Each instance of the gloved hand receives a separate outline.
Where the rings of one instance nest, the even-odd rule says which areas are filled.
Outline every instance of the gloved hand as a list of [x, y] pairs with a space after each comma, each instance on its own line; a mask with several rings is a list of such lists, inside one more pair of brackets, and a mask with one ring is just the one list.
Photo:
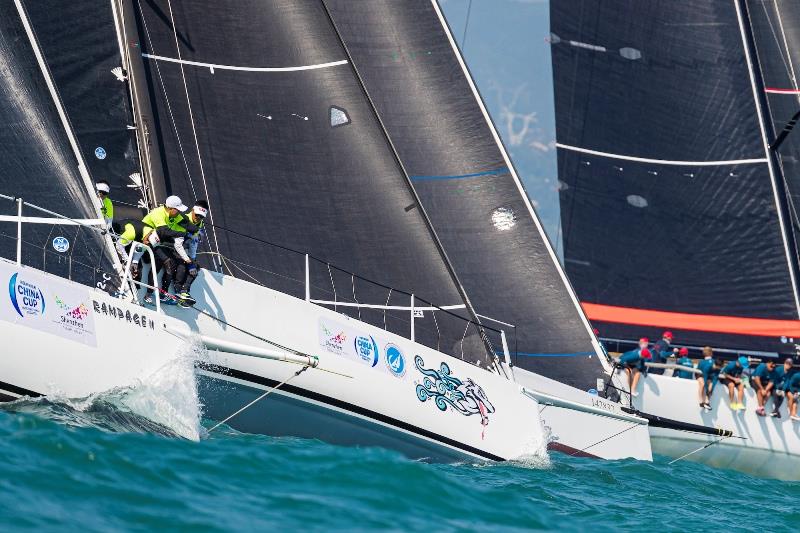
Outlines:
[[131, 267], [131, 275], [134, 279], [138, 276], [139, 270], [139, 266], [138, 262], [132, 262]]
[[189, 274], [193, 276], [197, 275], [198, 269], [199, 268], [195, 263], [191, 263], [189, 266], [189, 271], [188, 269]]

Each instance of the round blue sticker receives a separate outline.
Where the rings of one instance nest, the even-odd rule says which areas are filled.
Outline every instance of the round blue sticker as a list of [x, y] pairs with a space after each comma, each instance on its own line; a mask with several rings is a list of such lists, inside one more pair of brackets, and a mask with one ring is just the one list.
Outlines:
[[95, 149], [94, 153], [97, 158], [101, 160], [105, 159], [107, 155], [106, 151], [103, 147], [99, 146]]
[[52, 245], [55, 250], [62, 253], [68, 251], [70, 244], [67, 238], [62, 236], [53, 238]]

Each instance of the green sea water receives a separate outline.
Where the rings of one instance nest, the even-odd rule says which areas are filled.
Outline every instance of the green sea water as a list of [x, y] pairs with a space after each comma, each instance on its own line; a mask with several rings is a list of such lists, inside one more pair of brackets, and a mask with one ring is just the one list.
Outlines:
[[5, 529], [99, 531], [144, 530], [381, 530], [441, 532], [445, 531], [582, 530], [788, 530], [800, 527], [800, 483], [767, 480], [687, 462], [670, 465], [660, 456], [652, 463], [632, 461], [600, 461], [551, 453], [549, 459], [532, 463], [462, 464], [448, 465], [417, 462], [385, 449], [339, 447], [312, 440], [245, 435], [224, 427], [195, 441], [178, 437], [169, 429], [134, 414], [114, 399], [101, 398], [79, 405], [44, 400], [15, 402], [0, 412], [0, 521]]

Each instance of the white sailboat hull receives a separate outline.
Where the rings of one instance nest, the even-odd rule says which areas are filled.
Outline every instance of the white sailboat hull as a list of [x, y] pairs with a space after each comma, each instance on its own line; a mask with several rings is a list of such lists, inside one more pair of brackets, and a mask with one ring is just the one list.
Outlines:
[[[781, 418], [761, 417], [756, 414], [757, 399], [753, 390], [746, 387], [745, 411], [734, 411], [730, 410], [727, 388], [717, 384], [711, 401], [712, 411], [708, 412], [701, 410], [698, 405], [696, 381], [660, 375], [649, 375], [646, 379], [642, 379], [639, 385], [639, 396], [634, 399], [634, 406], [644, 412], [683, 422], [731, 430], [735, 435], [743, 438], [724, 438], [682, 431], [651, 427], [652, 446], [655, 453], [677, 458], [696, 450], [710, 442], [720, 442], [685, 458], [717, 467], [731, 468], [755, 475], [790, 480], [800, 480], [800, 424], [789, 420], [785, 401], [781, 409]], [[772, 408], [772, 399], [766, 404], [769, 412]]]
[[132, 387], [152, 376], [178, 357], [184, 341], [166, 332], [164, 325], [175, 321], [164, 315], [112, 297], [104, 292], [4, 260], [0, 258], [0, 282], [4, 289], [0, 296], [0, 399], [8, 400], [24, 396], [53, 395], [66, 398], [80, 398], [117, 388]]
[[[649, 461], [653, 459], [647, 423], [642, 419], [623, 412], [618, 404], [516, 367], [514, 371], [515, 378], [525, 389], [540, 393], [540, 415], [548, 440], [548, 449], [575, 456], [592, 457], [612, 460], [630, 458]], [[549, 403], [543, 395], [553, 396], [553, 400]]]
[[[317, 438], [337, 444], [384, 446], [397, 449], [411, 457], [438, 460], [458, 460], [466, 457], [497, 460], [515, 459], [539, 453], [545, 443], [536, 401], [524, 395], [517, 384], [500, 376], [401, 337], [314, 304], [245, 281], [204, 271], [192, 287], [197, 307], [241, 329], [319, 359], [319, 365], [304, 372], [225, 423], [244, 432]], [[223, 420], [301, 369], [298, 364], [209, 350], [208, 359], [200, 365], [200, 398], [208, 418]], [[270, 345], [192, 310], [174, 309], [168, 312], [183, 320], [202, 335], [264, 348]], [[396, 360], [398, 352], [403, 362], [391, 370], [387, 356], [390, 349]]]

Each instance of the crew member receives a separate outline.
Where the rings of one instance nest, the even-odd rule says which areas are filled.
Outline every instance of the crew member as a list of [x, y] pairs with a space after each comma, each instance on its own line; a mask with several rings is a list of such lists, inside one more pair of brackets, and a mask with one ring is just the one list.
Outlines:
[[756, 412], [759, 416], [766, 416], [765, 407], [766, 402], [771, 395], [774, 389], [775, 369], [776, 365], [774, 360], [769, 360], [759, 364], [754, 371], [750, 380], [751, 386], [755, 389], [757, 397], [758, 405]]
[[98, 197], [100, 200], [101, 208], [101, 212], [106, 224], [106, 229], [111, 229], [114, 216], [114, 209], [113, 204], [109, 196], [110, 192], [110, 185], [105, 181], [98, 181], [96, 184], [96, 189]]
[[[652, 350], [653, 358], [653, 362], [658, 363], [665, 363], [668, 357], [673, 356], [677, 349], [673, 350], [671, 345], [673, 338], [673, 334], [669, 331], [665, 331], [662, 335], [662, 339], [655, 343]], [[664, 374], [664, 368], [653, 368], [649, 371], [655, 374]]]
[[129, 219], [128, 220], [116, 221], [112, 223], [112, 229], [116, 236], [115, 246], [122, 265], [126, 265], [130, 255], [131, 263], [131, 276], [137, 281], [141, 281], [141, 276], [140, 261], [144, 253], [144, 248], [138, 246], [132, 249], [134, 241], [150, 244], [154, 246], [158, 243], [157, 235], [150, 226], [145, 225], [141, 220]]
[[[167, 197], [163, 205], [152, 210], [141, 220], [144, 224], [156, 230], [159, 243], [153, 250], [156, 263], [156, 271], [162, 271], [161, 288], [161, 301], [168, 304], [176, 303], [175, 299], [169, 295], [168, 291], [176, 274], [176, 268], [179, 260], [184, 261], [188, 260], [188, 256], [183, 248], [183, 241], [186, 231], [179, 225], [184, 218], [182, 214], [189, 210], [179, 197], [174, 195]], [[148, 289], [144, 303], [153, 304], [152, 289]], [[172, 241], [173, 247], [167, 246], [168, 241]], [[160, 241], [164, 241], [163, 246]]]
[[642, 372], [646, 370], [645, 362], [651, 360], [652, 356], [650, 350], [648, 349], [649, 339], [645, 338], [640, 338], [638, 348], [624, 353], [619, 357], [619, 364], [625, 368], [629, 379], [629, 389], [633, 397], [638, 397], [637, 387]]
[[[689, 350], [685, 347], [681, 347], [678, 353], [679, 358], [677, 364], [683, 367], [693, 368], [693, 364], [691, 359], [689, 357]], [[675, 374], [678, 378], [689, 379], [693, 379], [695, 374], [695, 373], [690, 370], [678, 369]]]
[[[731, 361], [726, 365], [722, 369], [719, 376], [719, 382], [727, 386], [729, 393], [730, 406], [732, 410], [736, 411], [745, 409], [743, 402], [744, 396], [744, 384], [742, 378], [742, 374], [745, 368], [749, 367], [749, 362], [748, 358], [741, 355], [738, 359]], [[734, 389], [737, 393], [738, 402], [734, 402]]]
[[797, 412], [798, 396], [800, 396], [800, 372], [794, 372], [784, 383], [784, 388], [785, 394], [788, 399], [788, 407], [790, 419], [794, 421], [800, 421], [800, 417], [797, 416]]
[[773, 411], [771, 413], [772, 417], [780, 418], [780, 406], [782, 405], [785, 395], [785, 384], [795, 372], [793, 365], [793, 360], [788, 356], [784, 361], [783, 365], [777, 367], [774, 372], [774, 389], [775, 395]]
[[706, 345], [703, 349], [704, 359], [698, 363], [697, 368], [701, 373], [697, 375], [699, 403], [700, 407], [708, 411], [712, 409], [710, 403], [710, 398], [712, 397], [713, 389], [717, 381], [722, 364], [718, 361], [714, 362], [712, 348]]
[[199, 266], [196, 261], [199, 245], [205, 233], [204, 221], [208, 214], [208, 203], [204, 200], [197, 200], [181, 225], [186, 231], [186, 238], [185, 242], [189, 261], [179, 261], [176, 270], [175, 289], [179, 304], [184, 307], [192, 306], [195, 302], [190, 293], [191, 286], [198, 274]]

